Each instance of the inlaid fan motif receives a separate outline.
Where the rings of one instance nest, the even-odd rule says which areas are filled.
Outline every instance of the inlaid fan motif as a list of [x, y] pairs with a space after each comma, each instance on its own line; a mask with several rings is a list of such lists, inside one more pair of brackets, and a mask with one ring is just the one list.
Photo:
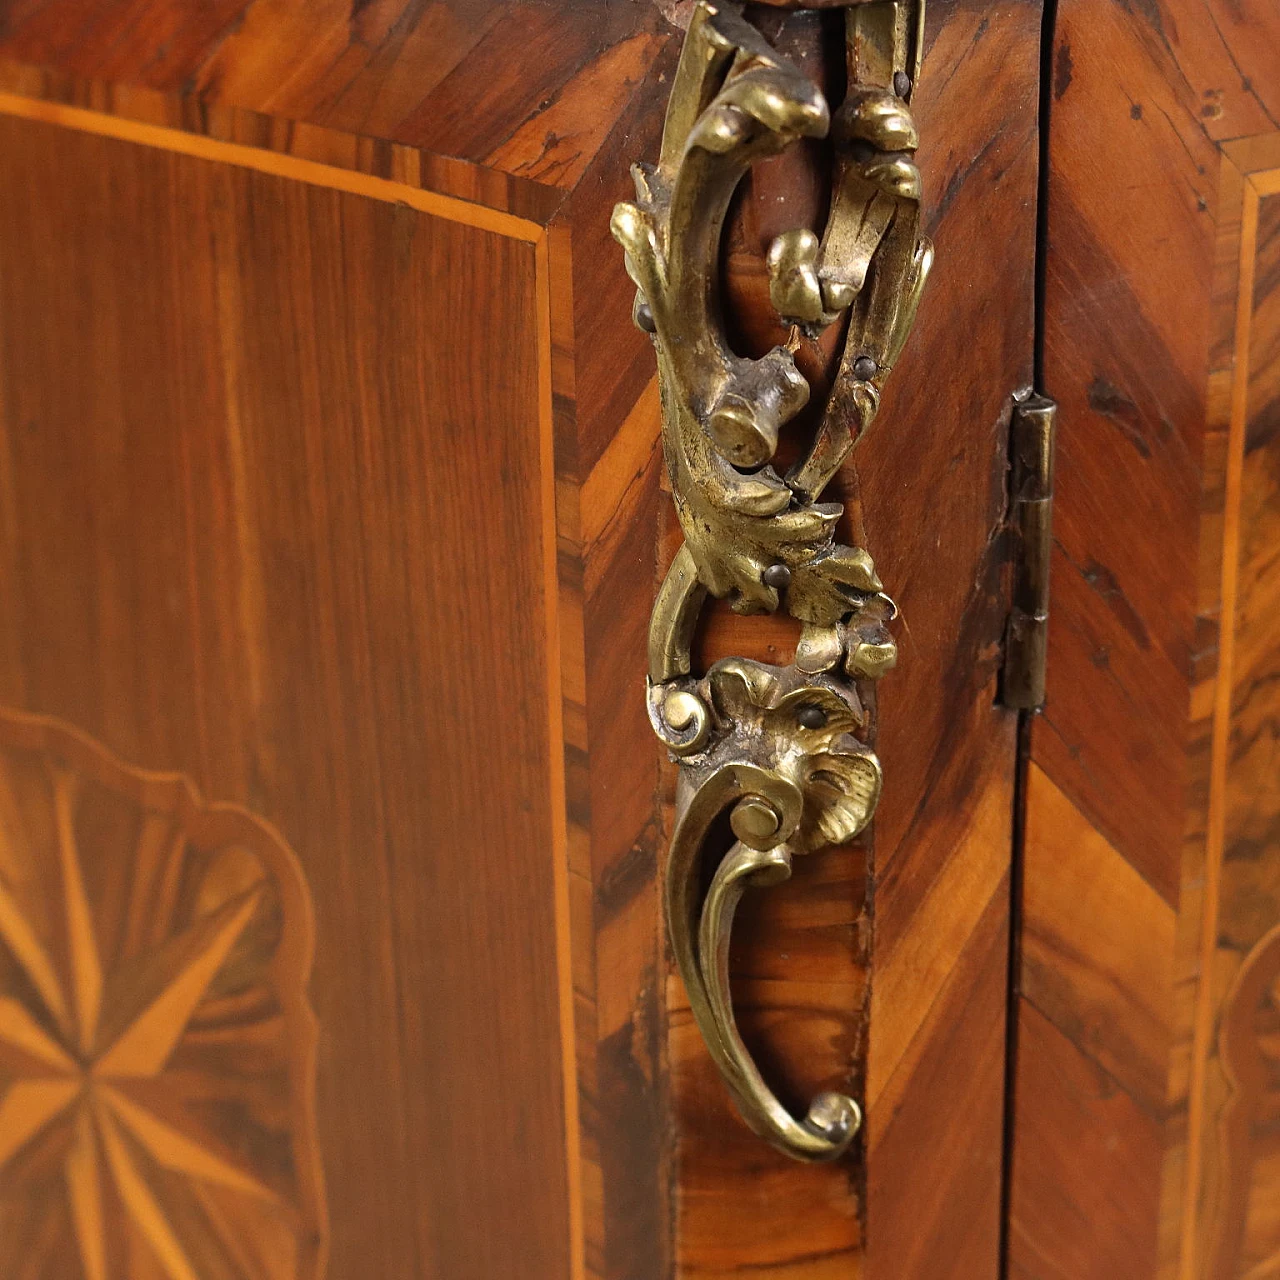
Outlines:
[[324, 1268], [326, 1223], [314, 1118], [315, 1024], [306, 1000], [312, 941], [311, 906], [296, 858], [273, 829], [239, 808], [204, 803], [184, 777], [130, 769], [84, 735], [48, 719], [0, 710], [0, 1276], [20, 1280], [319, 1280]]

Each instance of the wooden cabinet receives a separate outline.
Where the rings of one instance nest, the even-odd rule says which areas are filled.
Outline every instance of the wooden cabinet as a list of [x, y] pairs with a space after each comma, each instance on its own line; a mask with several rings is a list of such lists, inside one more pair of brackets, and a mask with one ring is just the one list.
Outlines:
[[1061, 404], [1048, 707], [1030, 728], [1013, 1069], [1009, 1251], [1010, 1275], [1261, 1277], [1280, 1265], [1280, 1182], [1269, 1160], [1275, 1084], [1270, 934], [1277, 923], [1275, 877], [1280, 864], [1275, 745], [1280, 626], [1275, 610], [1274, 397], [1276, 322], [1267, 262], [1278, 251], [1266, 210], [1275, 182], [1279, 33], [1273, 7], [1161, 4], [1138, 21], [1104, 6], [1066, 0], [1057, 10], [1052, 57], [1045, 199], [1041, 378]]
[[[935, 268], [874, 424], [826, 491], [896, 601], [898, 664], [867, 704], [885, 780], [874, 823], [857, 839], [798, 857], [789, 882], [743, 902], [729, 960], [745, 1045], [795, 1115], [822, 1089], [853, 1096], [866, 1117], [849, 1153], [823, 1164], [791, 1161], [745, 1127], [706, 1047], [663, 930], [663, 877], [676, 809], [675, 778], [644, 704], [650, 606], [681, 541], [664, 472], [655, 345], [631, 320], [635, 289], [609, 225], [634, 160], [655, 161], [692, 4], [682, 0], [213, 0], [0, 2], [0, 1280], [1262, 1280], [1280, 1268], [1280, 792], [1276, 753], [1280, 651], [1280, 18], [1268, 0], [928, 0], [920, 75], [907, 83]], [[782, 232], [822, 226], [835, 172], [829, 143], [814, 139], [755, 165], [735, 199], [723, 249], [723, 306], [740, 356], [790, 344], [817, 403], [829, 394], [845, 329], [799, 337], [771, 306], [768, 248]], [[1037, 714], [1001, 698], [1010, 613], [1026, 551], [1010, 476], [1014, 409], [1034, 390], [1059, 404], [1046, 703]], [[845, 2], [747, 6], [759, 34], [837, 104], [845, 94]], [[789, 664], [799, 623], [708, 606], [693, 657]]]

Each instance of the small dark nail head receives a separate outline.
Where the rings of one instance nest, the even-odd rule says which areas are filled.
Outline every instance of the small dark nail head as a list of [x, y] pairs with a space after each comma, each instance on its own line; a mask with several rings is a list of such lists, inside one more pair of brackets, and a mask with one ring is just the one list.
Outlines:
[[762, 582], [767, 586], [777, 590], [783, 590], [791, 583], [791, 570], [783, 563], [776, 563], [767, 567], [762, 574]]
[[826, 712], [820, 707], [812, 704], [807, 704], [800, 707], [797, 713], [798, 722], [803, 727], [810, 730], [817, 730], [825, 727], [827, 720]]
[[894, 73], [893, 82], [893, 87], [896, 94], [900, 97], [904, 98], [909, 94], [912, 87], [911, 77], [904, 71], [899, 70]]
[[656, 325], [651, 308], [647, 302], [638, 302], [635, 308], [635, 320], [639, 328], [651, 334], [656, 332]]
[[877, 365], [874, 359], [866, 355], [860, 355], [853, 361], [852, 370], [855, 377], [863, 381], [868, 381], [875, 377], [877, 370]]

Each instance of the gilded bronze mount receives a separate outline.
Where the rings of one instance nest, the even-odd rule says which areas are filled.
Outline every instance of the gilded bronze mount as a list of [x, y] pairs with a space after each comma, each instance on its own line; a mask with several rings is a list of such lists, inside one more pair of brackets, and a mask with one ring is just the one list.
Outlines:
[[[666, 872], [666, 912], [671, 942], [700, 1030], [748, 1125], [782, 1151], [801, 1160], [830, 1160], [845, 1152], [862, 1122], [858, 1103], [841, 1093], [822, 1093], [801, 1121], [790, 1115], [766, 1085], [739, 1036], [729, 991], [728, 950], [734, 912], [746, 887], [775, 884], [789, 876], [793, 856], [854, 838], [872, 818], [881, 787], [880, 763], [866, 741], [870, 726], [857, 683], [877, 679], [895, 665], [896, 649], [888, 625], [897, 613], [866, 550], [834, 541], [842, 506], [820, 501], [823, 491], [877, 412], [881, 389], [907, 338], [933, 254], [920, 229], [920, 176], [913, 157], [919, 139], [908, 102], [919, 70], [923, 0], [866, 0], [847, 9], [848, 93], [833, 118], [823, 94], [724, 0], [704, 0], [694, 12], [672, 91], [658, 165], [635, 165], [636, 202], [618, 204], [611, 223], [638, 289], [633, 317], [655, 340], [662, 402], [664, 455], [684, 540], [654, 604], [649, 637], [648, 706], [655, 732], [681, 765], [675, 829]], [[777, 237], [768, 250], [771, 303], [795, 336], [847, 325], [838, 375], [805, 451], [783, 476], [772, 465], [781, 429], [807, 405], [811, 392], [788, 344], [754, 360], [734, 353], [724, 331], [719, 273], [722, 238], [731, 198], [752, 164], [803, 139], [830, 136], [835, 156], [833, 195], [823, 235], [802, 226]], [[694, 631], [708, 594], [744, 615], [787, 611], [803, 624], [795, 658], [787, 668], [728, 658], [699, 678], [691, 670]], [[714, 823], [727, 810], [735, 841], [700, 894], [702, 851]]]

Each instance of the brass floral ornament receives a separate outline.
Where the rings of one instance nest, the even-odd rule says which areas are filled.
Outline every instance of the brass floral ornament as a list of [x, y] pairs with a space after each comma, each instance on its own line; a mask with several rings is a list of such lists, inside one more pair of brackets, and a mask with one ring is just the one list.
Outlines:
[[[662, 401], [664, 454], [684, 541], [657, 596], [650, 626], [648, 700], [654, 730], [682, 765], [676, 826], [667, 871], [667, 915], [672, 944], [700, 1029], [748, 1124], [784, 1152], [804, 1160], [833, 1159], [848, 1147], [862, 1120], [854, 1099], [823, 1093], [800, 1122], [769, 1091], [738, 1035], [729, 992], [728, 944], [734, 911], [746, 886], [774, 884], [790, 874], [792, 856], [852, 839], [870, 822], [881, 789], [880, 763], [865, 741], [870, 727], [856, 682], [880, 678], [897, 660], [889, 624], [897, 613], [866, 550], [835, 541], [842, 507], [820, 496], [878, 410], [881, 389], [906, 340], [932, 259], [932, 246], [920, 232], [921, 180], [913, 157], [919, 139], [908, 101], [919, 69], [923, 0], [851, 0], [847, 12], [849, 91], [834, 114], [817, 86], [781, 57], [731, 3], [705, 0], [694, 10], [668, 108], [659, 163], [634, 166], [637, 199], [617, 206], [611, 223], [637, 290], [634, 321], [654, 337]], [[846, 325], [838, 375], [805, 449], [784, 475], [772, 465], [781, 432], [810, 402], [811, 389], [787, 345], [754, 359], [734, 352], [725, 333], [718, 271], [724, 227], [733, 192], [753, 164], [803, 139], [830, 137], [834, 158], [833, 194], [825, 229], [797, 227], [777, 237], [767, 251], [771, 302], [795, 336]], [[803, 623], [795, 658], [788, 668], [725, 659], [700, 678], [692, 673], [693, 633], [708, 593], [745, 615], [785, 611]], [[701, 893], [704, 844], [726, 811], [736, 840]]]
[[714, 665], [702, 683], [719, 731], [715, 747], [705, 753], [700, 769], [712, 768], [746, 753], [800, 793], [799, 821], [786, 843], [798, 853], [849, 840], [867, 824], [878, 798], [882, 778], [878, 759], [854, 737], [864, 720], [855, 694], [824, 679], [810, 680], [795, 668], [776, 668], [739, 659], [724, 659]]

